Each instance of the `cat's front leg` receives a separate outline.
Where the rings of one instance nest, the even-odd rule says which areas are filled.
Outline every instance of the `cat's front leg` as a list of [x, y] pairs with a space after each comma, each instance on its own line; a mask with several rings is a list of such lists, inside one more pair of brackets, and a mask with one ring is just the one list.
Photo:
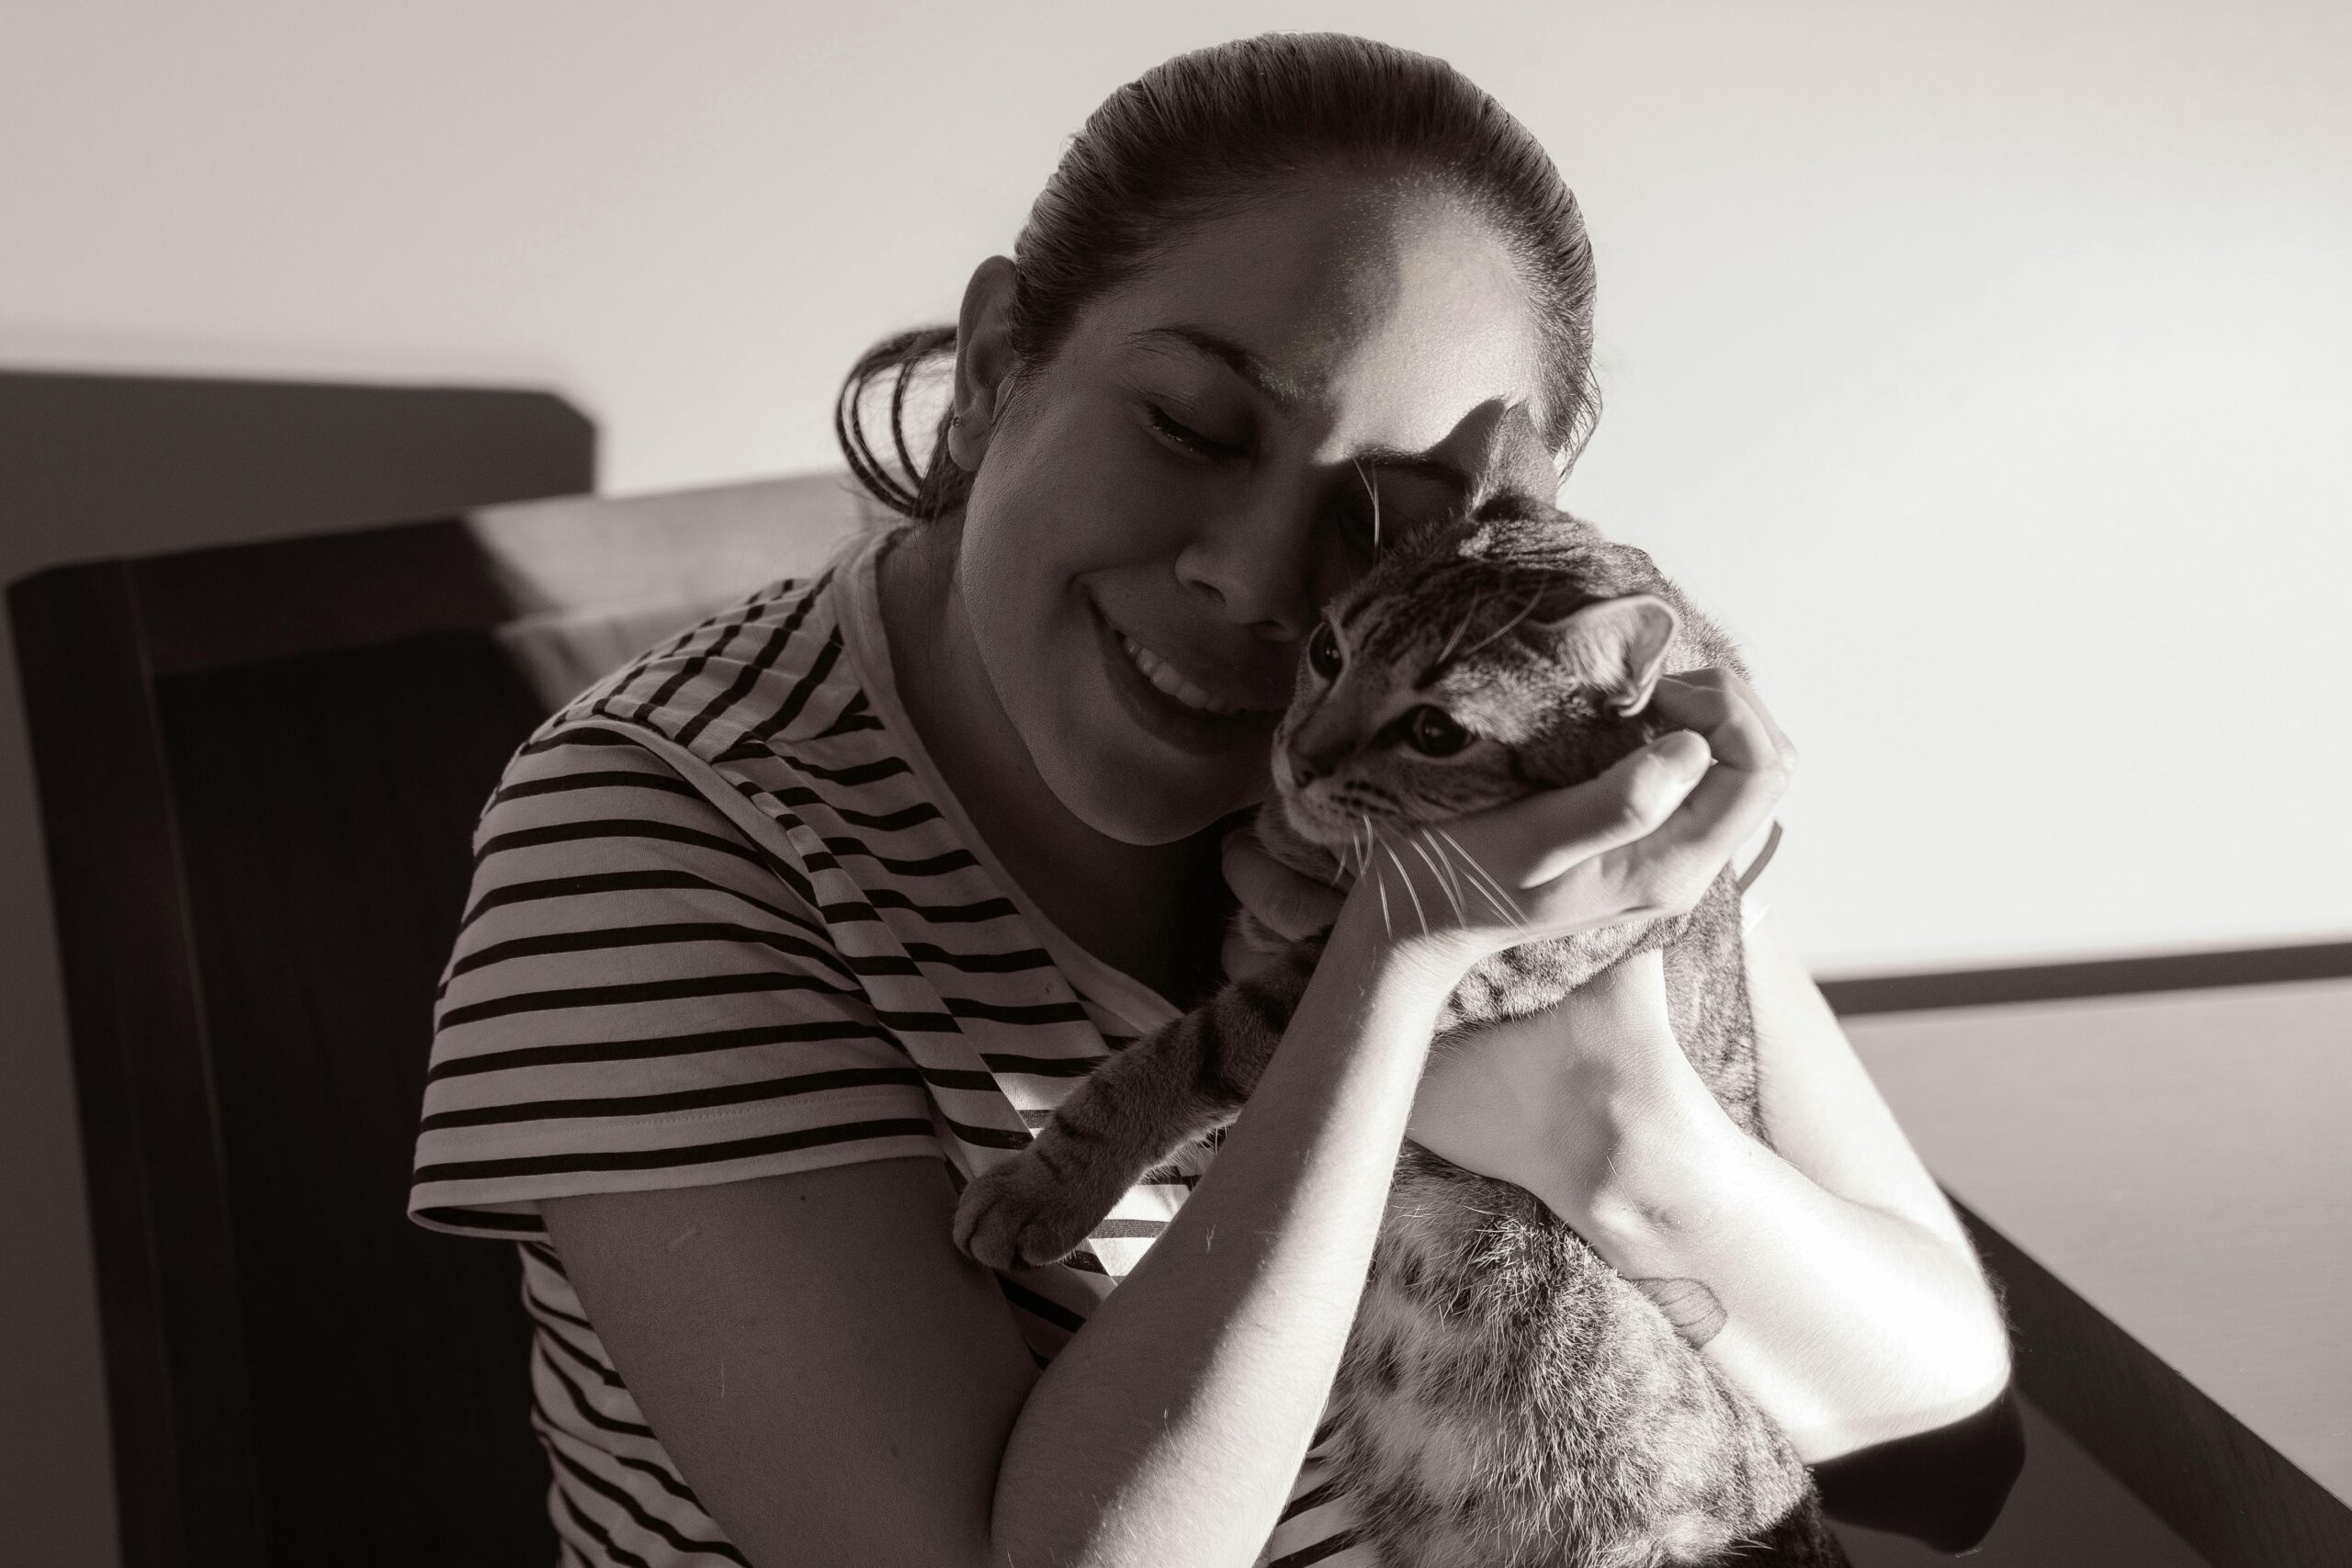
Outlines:
[[1182, 1146], [1230, 1122], [1253, 1089], [1312, 973], [1322, 942], [1310, 938], [1263, 971], [1226, 985], [1205, 1004], [1102, 1064], [1068, 1096], [1029, 1146], [971, 1181], [959, 1200], [953, 1234], [956, 1246], [972, 1258], [998, 1269], [1041, 1266], [1068, 1257], [1146, 1172]]

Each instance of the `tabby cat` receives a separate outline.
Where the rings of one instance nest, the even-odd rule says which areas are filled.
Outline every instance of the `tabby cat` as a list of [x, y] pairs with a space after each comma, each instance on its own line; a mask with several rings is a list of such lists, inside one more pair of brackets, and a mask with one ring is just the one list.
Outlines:
[[[1679, 1334], [1673, 1316], [1705, 1337], [1670, 1292], [1645, 1295], [1522, 1189], [1464, 1170], [1407, 1141], [1400, 1155], [1358, 1314], [1330, 1394], [1337, 1470], [1384, 1562], [1396, 1568], [1623, 1568], [1706, 1562], [1844, 1563], [1802, 1462], [1766, 1416]], [[1664, 728], [1644, 713], [1660, 673], [1740, 663], [1735, 649], [1639, 552], [1543, 503], [1507, 494], [1397, 546], [1332, 606], [1311, 637], [1294, 701], [1275, 737], [1274, 792], [1254, 826], [1267, 852], [1302, 874], [1340, 882], [1394, 852], [1384, 830], [1451, 818], [1534, 792], [1589, 780]], [[954, 1236], [969, 1257], [1001, 1270], [1055, 1261], [1073, 1250], [1142, 1173], [1238, 1114], [1314, 970], [1323, 937], [1286, 943], [1243, 913], [1244, 937], [1273, 962], [1105, 1063], [1070, 1094], [1029, 1148], [973, 1180], [959, 1201]], [[1674, 1033], [1702, 1078], [1738, 1126], [1761, 1138], [1736, 885], [1727, 871], [1690, 913], [1521, 945], [1480, 964], [1454, 989], [1439, 1033], [1543, 1010], [1622, 958], [1661, 946]], [[1457, 858], [1447, 863], [1450, 897], [1501, 893]]]

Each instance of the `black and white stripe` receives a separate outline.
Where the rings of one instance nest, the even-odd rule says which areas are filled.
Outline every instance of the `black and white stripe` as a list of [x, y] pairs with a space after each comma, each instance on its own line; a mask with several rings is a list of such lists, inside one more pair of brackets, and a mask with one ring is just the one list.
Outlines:
[[[1029, 1140], [1063, 1096], [1109, 1054], [1172, 1017], [1169, 1005], [1056, 931], [1001, 873], [912, 738], [891, 682], [874, 590], [876, 536], [814, 582], [774, 584], [643, 656], [553, 716], [514, 758], [477, 828], [475, 884], [441, 990], [410, 1207], [419, 1224], [521, 1243], [525, 1303], [535, 1325], [533, 1418], [555, 1472], [549, 1508], [569, 1562], [662, 1566], [741, 1562], [645, 1425], [544, 1240], [536, 1204], [549, 1195], [721, 1182], [913, 1154], [944, 1157], [957, 1186]], [[1145, 1177], [1068, 1263], [999, 1282], [1035, 1357], [1042, 1366], [1163, 1230], [1211, 1156], [1205, 1144]], [[1332, 1495], [1317, 1444], [1262, 1562], [1356, 1568], [1346, 1498]]]

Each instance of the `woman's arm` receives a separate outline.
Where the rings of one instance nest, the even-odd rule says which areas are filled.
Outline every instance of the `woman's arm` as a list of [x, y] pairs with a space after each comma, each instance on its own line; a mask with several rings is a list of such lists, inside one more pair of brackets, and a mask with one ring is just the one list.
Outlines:
[[1781, 1427], [1809, 1462], [1946, 1426], [1988, 1404], [2008, 1381], [2005, 1325], [1963, 1234], [1810, 983], [1766, 921], [1749, 960], [1765, 1124], [1778, 1150], [1747, 1136], [1721, 1110], [1673, 1041], [1656, 957], [1621, 966], [1609, 991], [1554, 1027], [1617, 1032], [1554, 1055], [1573, 1067], [1551, 1077], [1555, 1154], [1531, 1187], [1625, 1277], [1645, 1285]]
[[622, 1376], [704, 1504], [754, 1564], [1246, 1564], [1264, 1545], [1319, 1419], [1358, 1297], [1435, 1012], [1453, 977], [1385, 940], [1361, 909], [1344, 915], [1283, 1044], [1209, 1170], [1152, 1250], [1041, 1374], [1033, 1370], [989, 1274], [954, 1253], [949, 1184], [928, 1162], [889, 1161], [729, 1186], [552, 1200], [542, 1205], [559, 1252]]
[[[705, 1506], [754, 1565], [917, 1562], [959, 1568], [1008, 1564], [1248, 1563], [1272, 1531], [1323, 1409], [1356, 1305], [1440, 1004], [1498, 930], [1390, 935], [1374, 885], [1351, 895], [1281, 1044], [1204, 1179], [1142, 1261], [1035, 1378], [989, 1276], [953, 1251], [947, 1184], [919, 1162], [893, 1161], [704, 1189], [548, 1199], [541, 1206], [572, 1282], [626, 1382]], [[1523, 851], [1549, 867], [1530, 912], [1569, 929], [1591, 929], [1689, 897], [1770, 806], [1748, 781], [1701, 777], [1705, 750], [1683, 739], [1629, 757], [1595, 782], [1501, 809], [1473, 840]]]

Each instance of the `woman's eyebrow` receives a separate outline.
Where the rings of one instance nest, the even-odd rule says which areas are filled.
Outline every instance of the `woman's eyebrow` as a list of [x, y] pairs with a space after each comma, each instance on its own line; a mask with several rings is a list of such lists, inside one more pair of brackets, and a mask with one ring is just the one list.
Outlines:
[[1171, 339], [1221, 362], [1269, 400], [1285, 405], [1298, 400], [1296, 392], [1284, 387], [1260, 357], [1245, 347], [1208, 329], [1184, 325], [1171, 325], [1143, 330], [1133, 334], [1128, 341], [1135, 346], [1155, 351], [1164, 349]]

